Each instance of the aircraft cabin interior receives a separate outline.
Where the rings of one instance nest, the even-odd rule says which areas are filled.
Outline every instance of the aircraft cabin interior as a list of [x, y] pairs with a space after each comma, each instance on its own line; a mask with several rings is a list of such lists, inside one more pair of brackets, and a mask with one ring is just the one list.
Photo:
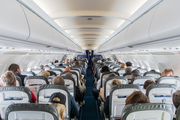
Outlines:
[[180, 0], [0, 0], [0, 120], [180, 120]]

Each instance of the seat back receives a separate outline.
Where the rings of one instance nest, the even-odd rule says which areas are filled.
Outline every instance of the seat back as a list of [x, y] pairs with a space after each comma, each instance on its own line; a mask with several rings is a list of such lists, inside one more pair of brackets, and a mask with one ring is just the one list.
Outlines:
[[56, 66], [57, 65], [49, 65], [49, 68], [50, 66], [53, 70]]
[[122, 116], [121, 120], [172, 120], [173, 117], [171, 109], [171, 106], [167, 104], [157, 103], [140, 103], [138, 104], [134, 104], [126, 105], [122, 112]]
[[120, 76], [124, 76], [123, 75], [125, 72], [125, 68], [121, 68], [116, 71], [118, 72]]
[[156, 79], [160, 78], [162, 75], [161, 73], [154, 71], [156, 70], [152, 70], [147, 72], [146, 73], [145, 71], [144, 76], [151, 76], [155, 78]]
[[176, 116], [176, 120], [180, 120], [180, 107], [178, 107]]
[[57, 69], [61, 69], [63, 72], [65, 68], [64, 66], [58, 66], [54, 68]]
[[49, 70], [55, 72], [57, 76], [60, 76], [61, 72], [64, 72], [60, 69], [55, 69], [57, 68]]
[[73, 77], [66, 76], [62, 76], [65, 82], [65, 86], [69, 89], [71, 95], [74, 96], [75, 99], [76, 91], [75, 81]]
[[39, 75], [43, 70], [44, 69], [32, 69], [30, 70], [36, 74], [34, 75]]
[[25, 86], [29, 88], [34, 94], [36, 97], [37, 95], [37, 91], [40, 85], [47, 84], [49, 84], [48, 79], [46, 77], [42, 76], [27, 76], [26, 78], [25, 76], [24, 82]]
[[71, 110], [70, 105], [71, 105], [70, 102], [71, 100], [70, 93], [67, 87], [66, 86], [58, 85], [41, 85], [38, 90], [37, 97], [37, 102], [43, 104], [47, 104], [50, 96], [54, 93], [57, 92], [59, 92], [65, 95], [66, 97], [66, 104], [65, 102], [66, 110], [66, 118], [69, 118], [70, 114], [70, 108]]
[[59, 120], [59, 117], [58, 112], [55, 106], [47, 104], [36, 104], [30, 103], [32, 104], [15, 104], [8, 106], [8, 108], [6, 110], [6, 120]]
[[136, 76], [138, 77], [133, 77], [131, 83], [133, 84], [137, 84], [142, 88], [143, 88], [143, 84], [144, 86], [145, 81], [150, 80], [156, 81], [155, 80], [153, 77], [149, 76]]
[[104, 93], [105, 99], [108, 95], [109, 97], [110, 90], [110, 86], [114, 78], [115, 79], [119, 79], [117, 80], [121, 81], [122, 84], [128, 84], [128, 82], [127, 78], [119, 76], [114, 76], [116, 77], [109, 77], [105, 80], [104, 85]]
[[18, 86], [14, 87], [0, 87], [0, 113], [2, 118], [4, 119], [5, 117], [5, 111], [7, 107], [11, 104], [16, 103], [27, 103], [32, 102], [32, 98], [30, 90], [28, 88], [21, 86]]
[[22, 82], [20, 77], [19, 76], [15, 76], [16, 80], [16, 86], [22, 86]]
[[118, 77], [119, 75], [119, 73], [115, 72], [104, 72], [103, 74], [102, 72], [101, 79], [101, 87], [104, 87], [104, 83], [108, 77], [111, 73], [115, 73]]
[[137, 68], [137, 70], [139, 70], [141, 75], [143, 76], [146, 71], [147, 73], [147, 69], [143, 68], [145, 69], [141, 68]]
[[174, 92], [176, 92], [177, 88], [177, 86], [176, 85], [166, 84], [152, 84], [148, 86], [146, 91], [146, 95], [147, 95], [151, 103], [166, 103], [170, 104], [173, 112], [175, 115], [175, 108], [173, 104], [172, 97]]
[[139, 85], [132, 85], [128, 84], [124, 84], [122, 85], [117, 85], [112, 87], [110, 92], [109, 101], [109, 105], [110, 111], [109, 111], [111, 119], [112, 118], [117, 118], [121, 117], [121, 112], [123, 109], [125, 105], [125, 101], [128, 96], [135, 91], [140, 91], [140, 89]]
[[35, 76], [35, 73], [31, 71], [24, 71], [20, 74], [30, 76]]
[[126, 77], [128, 79], [128, 83], [131, 83], [132, 77], [131, 73], [125, 73], [124, 72], [123, 77]]
[[180, 78], [177, 76], [162, 76], [164, 77], [160, 77], [157, 81], [158, 84], [174, 84], [179, 87], [177, 88], [180, 89]]

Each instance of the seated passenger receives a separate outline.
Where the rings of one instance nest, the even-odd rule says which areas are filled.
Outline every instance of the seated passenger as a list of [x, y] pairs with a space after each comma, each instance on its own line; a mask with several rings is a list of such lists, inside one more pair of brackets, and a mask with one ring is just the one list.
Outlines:
[[[50, 73], [49, 77], [50, 76], [54, 76], [52, 75], [56, 76], [58, 75], [54, 72], [49, 70], [46, 70], [46, 71]], [[39, 68], [39, 69], [43, 69], [41, 70], [45, 71], [45, 68], [44, 65], [40, 65]], [[42, 76], [41, 74], [40, 76]]]
[[125, 74], [124, 72], [123, 77], [125, 77], [129, 80], [133, 79], [132, 78], [131, 74], [132, 70], [132, 68], [131, 67], [127, 67], [125, 70]]
[[48, 79], [49, 79], [50, 73], [46, 71], [42, 71], [40, 74], [40, 76], [43, 76], [47, 78]]
[[63, 70], [65, 71], [70, 71], [70, 68], [68, 67]]
[[173, 117], [173, 120], [177, 120], [176, 119], [177, 110], [180, 105], [180, 90], [178, 90], [174, 93], [173, 94], [173, 103], [176, 109], [176, 113]]
[[134, 69], [136, 70], [133, 70], [131, 74], [133, 79], [133, 77], [141, 76], [140, 71], [138, 69]]
[[[80, 65], [80, 62], [79, 61], [75, 61], [74, 64], [75, 65]], [[86, 71], [84, 67], [83, 68], [83, 75], [86, 75]]]
[[59, 117], [59, 120], [65, 120], [66, 108], [65, 107], [66, 99], [65, 95], [64, 95], [59, 92], [60, 93], [56, 92], [58, 93], [54, 93], [50, 96], [49, 103], [49, 104], [55, 106], [57, 109]]
[[124, 63], [123, 62], [120, 66], [120, 68], [126, 68], [126, 64]]
[[132, 63], [130, 62], [126, 62], [126, 66], [129, 67], [133, 66], [132, 65]]
[[[74, 97], [71, 95], [70, 94], [71, 98], [71, 112], [70, 110], [71, 117], [78, 116], [79, 110], [78, 112], [78, 107], [75, 100], [74, 101]], [[52, 81], [52, 84], [61, 85], [65, 86], [65, 82], [63, 78], [60, 76], [56, 76], [58, 77], [54, 77]]]
[[57, 61], [56, 59], [54, 63], [59, 63], [58, 59]]
[[166, 69], [162, 72], [162, 76], [174, 76], [174, 71], [171, 69]]
[[21, 74], [21, 70], [18, 64], [14, 64], [14, 63], [10, 65], [8, 69], [8, 70], [13, 72], [15, 76], [19, 76], [21, 79], [23, 87], [24, 85], [25, 87], [24, 82], [24, 78], [28, 75], [23, 75]]
[[[108, 118], [109, 116], [109, 96], [107, 96], [107, 97], [104, 104], [104, 112]], [[121, 81], [117, 80], [119, 79], [114, 79], [111, 84], [110, 87], [111, 88], [116, 85], [118, 85], [122, 84]]]
[[147, 87], [151, 84], [156, 84], [156, 82], [152, 80], [149, 80], [145, 81], [145, 82], [143, 86], [143, 88], [146, 92]]
[[69, 59], [66, 59], [65, 62], [65, 64], [69, 64], [70, 63]]
[[150, 103], [150, 102], [147, 96], [145, 95], [140, 91], [135, 91], [130, 95], [128, 96], [125, 102], [125, 105], [137, 103]]
[[[15, 87], [16, 86], [16, 82], [15, 77], [12, 71], [8, 71], [4, 73], [1, 78], [2, 82], [2, 85], [3, 87], [7, 86], [11, 86]], [[31, 90], [32, 99], [35, 104], [36, 102], [36, 98], [32, 91]]]

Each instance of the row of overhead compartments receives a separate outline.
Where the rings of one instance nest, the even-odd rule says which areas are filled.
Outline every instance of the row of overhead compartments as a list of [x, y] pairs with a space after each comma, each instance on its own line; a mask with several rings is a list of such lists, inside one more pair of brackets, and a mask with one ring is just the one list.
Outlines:
[[23, 45], [23, 47], [28, 47], [32, 49], [41, 49], [54, 50], [74, 52], [82, 52], [82, 49], [74, 43], [61, 33], [55, 29], [43, 20], [38, 16], [15, 0], [0, 0], [0, 42], [4, 45], [15, 47], [19, 47]]
[[149, 48], [154, 48], [170, 45], [175, 45], [180, 44], [180, 15], [179, 13], [180, 9], [179, 4], [180, 6], [180, 1], [178, 0], [163, 0], [162, 2], [153, 8], [148, 12], [134, 22], [110, 40], [97, 49], [96, 52], [123, 51], [129, 51], [134, 49]]

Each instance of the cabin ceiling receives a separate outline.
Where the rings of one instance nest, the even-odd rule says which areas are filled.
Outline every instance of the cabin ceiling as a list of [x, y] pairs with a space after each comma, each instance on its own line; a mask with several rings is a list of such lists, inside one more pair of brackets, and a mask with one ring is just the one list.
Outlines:
[[90, 49], [90, 50], [98, 48], [102, 43], [106, 41], [107, 38], [111, 35], [126, 21], [130, 21], [129, 18], [148, 0], [32, 0], [32, 2], [34, 2], [46, 13], [47, 13], [50, 18], [55, 22], [78, 44], [84, 49]]

